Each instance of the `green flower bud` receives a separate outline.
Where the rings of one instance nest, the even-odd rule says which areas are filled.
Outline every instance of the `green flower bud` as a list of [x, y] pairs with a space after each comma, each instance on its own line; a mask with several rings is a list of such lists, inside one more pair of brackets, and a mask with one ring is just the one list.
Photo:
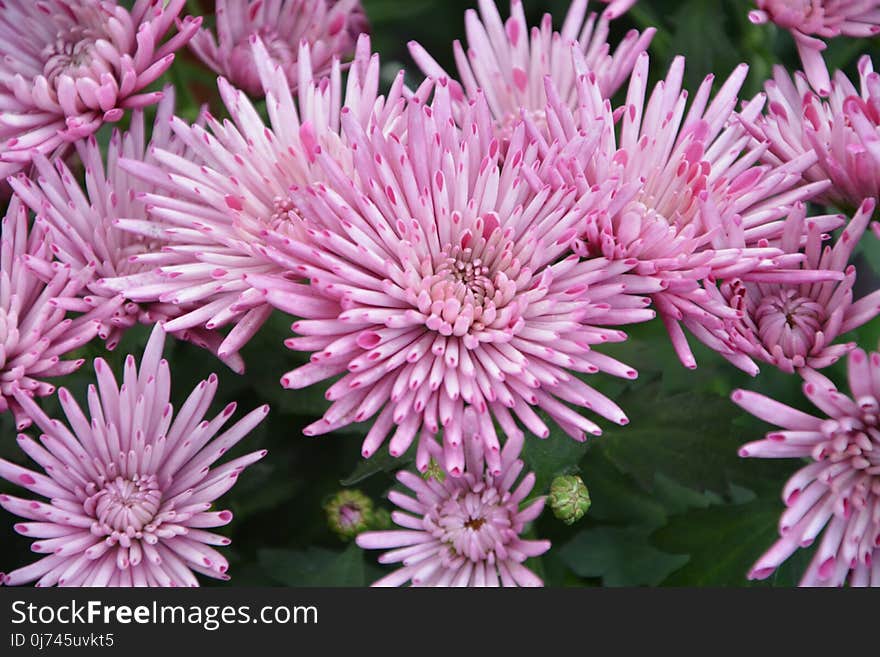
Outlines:
[[372, 526], [374, 519], [374, 510], [372, 500], [360, 491], [355, 489], [339, 491], [324, 507], [330, 529], [336, 533], [342, 541], [348, 541]]
[[431, 459], [429, 465], [422, 475], [425, 480], [429, 480], [434, 479], [441, 483], [445, 480], [446, 474], [442, 467], [432, 458]]
[[588, 490], [581, 478], [576, 475], [557, 476], [551, 484], [548, 502], [556, 518], [562, 520], [565, 524], [570, 525], [576, 522], [583, 517], [591, 505], [591, 501]]

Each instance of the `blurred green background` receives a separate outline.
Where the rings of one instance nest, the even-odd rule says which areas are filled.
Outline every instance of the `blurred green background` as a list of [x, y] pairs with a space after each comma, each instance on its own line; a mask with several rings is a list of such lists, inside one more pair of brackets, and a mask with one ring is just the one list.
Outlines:
[[[553, 540], [553, 549], [529, 565], [552, 586], [598, 586], [680, 585], [697, 586], [794, 585], [809, 561], [810, 550], [801, 550], [767, 582], [746, 582], [745, 574], [753, 562], [775, 540], [782, 485], [799, 463], [738, 459], [738, 445], [761, 437], [767, 428], [729, 402], [729, 392], [736, 387], [751, 388], [805, 409], [797, 379], [766, 368], [756, 380], [746, 376], [709, 351], [694, 344], [700, 368], [688, 372], [677, 361], [661, 325], [654, 323], [633, 328], [630, 341], [605, 350], [640, 370], [636, 382], [619, 381], [606, 376], [589, 377], [590, 382], [617, 400], [632, 421], [625, 429], [600, 421], [606, 435], [579, 445], [557, 430], [546, 440], [529, 437], [523, 457], [539, 476], [534, 495], [545, 494], [555, 474], [579, 473], [588, 486], [594, 504], [584, 519], [569, 528], [546, 511], [529, 532]], [[239, 415], [267, 401], [273, 407], [268, 420], [238, 447], [238, 453], [266, 447], [270, 455], [244, 473], [218, 507], [232, 509], [236, 519], [221, 531], [234, 540], [225, 551], [230, 563], [231, 585], [365, 585], [383, 574], [376, 557], [340, 540], [328, 527], [323, 508], [328, 498], [344, 487], [359, 488], [390, 511], [384, 496], [394, 484], [393, 472], [411, 462], [411, 455], [395, 461], [383, 450], [367, 462], [358, 456], [364, 426], [313, 439], [301, 435], [301, 428], [318, 418], [327, 406], [321, 384], [303, 391], [283, 391], [278, 379], [304, 359], [282, 346], [292, 318], [278, 313], [243, 352], [249, 369], [243, 377], [234, 374], [204, 351], [169, 339], [165, 353], [172, 366], [174, 396], [178, 407], [194, 385], [214, 370], [220, 374], [220, 391], [212, 408], [218, 412], [229, 400], [239, 401]], [[771, 26], [753, 26], [746, 20], [751, 4], [745, 0], [641, 0], [629, 14], [614, 23], [612, 45], [630, 28], [658, 27], [651, 49], [653, 78], [662, 77], [674, 54], [687, 56], [687, 84], [694, 89], [710, 71], [721, 81], [742, 60], [752, 67], [743, 97], [758, 93], [774, 62], [794, 69], [798, 63], [790, 35]], [[411, 39], [419, 40], [446, 69], [453, 72], [451, 40], [463, 37], [463, 11], [475, 3], [444, 0], [364, 0], [376, 50], [382, 55], [384, 77], [389, 81], [402, 65], [418, 79], [405, 45]], [[168, 77], [179, 90], [179, 114], [193, 119], [203, 101], [221, 116], [211, 76], [189, 55], [178, 58]], [[38, 558], [28, 550], [29, 541], [13, 532], [14, 517], [0, 510], [0, 571], [6, 572]], [[868, 234], [858, 250], [859, 290], [877, 289], [880, 252], [876, 239]], [[109, 357], [97, 343], [82, 350], [88, 359], [104, 354], [119, 373], [125, 353], [140, 354], [149, 330], [142, 327], [130, 333]], [[856, 58], [877, 44], [854, 40], [840, 40], [829, 47], [828, 62], [852, 73]], [[560, 27], [568, 2], [523, 1], [531, 26], [550, 11]], [[25, 463], [15, 444], [12, 418], [3, 415], [0, 457]], [[58, 384], [68, 386], [81, 400], [93, 374], [90, 363]], [[880, 332], [877, 320], [850, 337], [867, 350], [875, 349]], [[55, 399], [45, 399], [44, 408], [62, 418]], [[210, 2], [190, 1], [191, 8], [212, 6]], [[839, 365], [829, 374], [843, 384]], [[590, 9], [601, 10], [605, 5], [592, 1]], [[14, 488], [0, 481], [0, 491]]]

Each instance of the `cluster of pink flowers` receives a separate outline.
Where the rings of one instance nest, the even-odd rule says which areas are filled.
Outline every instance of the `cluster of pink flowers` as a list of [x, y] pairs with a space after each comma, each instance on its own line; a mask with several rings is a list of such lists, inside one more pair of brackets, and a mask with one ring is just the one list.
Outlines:
[[[876, 548], [880, 467], [875, 458], [879, 362], [840, 337], [880, 314], [880, 290], [858, 298], [852, 251], [871, 221], [880, 191], [880, 80], [867, 56], [859, 64], [859, 90], [841, 73], [827, 74], [818, 38], [873, 35], [880, 24], [880, 3], [758, 0], [753, 22], [773, 21], [794, 33], [807, 74], [776, 70], [763, 95], [740, 98], [748, 67], [741, 65], [713, 91], [712, 75], [689, 95], [681, 56], [650, 89], [652, 27], [609, 44], [611, 22], [635, 2], [615, 0], [598, 13], [574, 0], [558, 32], [549, 14], [530, 28], [519, 0], [505, 20], [492, 0], [465, 13], [466, 44], [454, 43], [455, 76], [415, 41], [408, 47], [425, 78], [408, 87], [400, 70], [384, 93], [363, 10], [356, 0], [217, 0], [215, 34], [181, 13], [184, 1], [137, 0], [129, 11], [110, 0], [0, 0], [0, 169], [13, 193], [3, 224], [0, 289], [0, 410], [11, 409], [21, 430], [34, 421], [46, 434], [18, 442], [46, 475], [0, 460], [0, 476], [50, 500], [49, 504], [0, 495], [0, 506], [31, 521], [15, 526], [45, 558], [2, 577], [10, 585], [195, 585], [194, 572], [226, 579], [226, 560], [212, 547], [229, 541], [205, 530], [228, 523], [232, 514], [208, 509], [264, 451], [209, 467], [266, 416], [266, 406], [214, 438], [235, 407], [202, 422], [218, 381], [202, 381], [173, 420], [168, 363], [159, 358], [165, 333], [202, 345], [239, 374], [246, 367], [240, 352], [275, 310], [295, 316], [286, 348], [308, 354], [308, 361], [281, 376], [281, 386], [297, 390], [325, 382], [329, 408], [303, 432], [314, 436], [369, 421], [361, 452], [367, 459], [385, 444], [395, 457], [414, 447], [416, 469], [439, 478], [402, 471], [397, 477], [416, 497], [392, 491], [398, 530], [369, 531], [357, 538], [363, 548], [391, 549], [379, 561], [403, 565], [376, 584], [540, 585], [523, 562], [548, 550], [550, 542], [520, 538], [543, 508], [543, 497], [521, 508], [535, 481], [519, 458], [526, 432], [545, 439], [555, 426], [579, 442], [602, 433], [601, 422], [630, 423], [622, 408], [587, 382], [596, 374], [633, 379], [637, 370], [603, 353], [602, 345], [627, 339], [621, 327], [660, 318], [684, 367], [697, 367], [687, 333], [753, 376], [765, 364], [805, 378], [804, 393], [834, 421], [802, 414], [754, 393], [737, 391], [732, 398], [750, 412], [787, 429], [743, 448], [743, 456], [812, 457], [786, 488], [782, 537], [751, 573], [761, 578], [828, 526], [805, 583], [880, 584]], [[156, 324], [139, 370], [129, 358], [120, 387], [103, 359], [94, 361], [98, 387], [89, 389], [90, 422], [64, 388], [57, 393], [71, 429], [45, 415], [34, 399], [55, 392], [43, 379], [70, 373], [84, 361], [61, 358], [97, 336], [112, 350], [128, 327]], [[175, 115], [173, 91], [149, 91], [185, 44], [213, 71], [228, 120], [203, 112], [194, 124]], [[853, 402], [816, 371], [848, 354]], [[104, 123], [119, 120], [132, 109], [128, 131], [115, 131], [103, 150], [93, 133]], [[833, 206], [844, 214], [807, 215], [808, 202]], [[149, 138], [143, 107], [157, 103]], [[265, 98], [266, 123], [251, 98]], [[822, 244], [843, 225], [834, 246]]]

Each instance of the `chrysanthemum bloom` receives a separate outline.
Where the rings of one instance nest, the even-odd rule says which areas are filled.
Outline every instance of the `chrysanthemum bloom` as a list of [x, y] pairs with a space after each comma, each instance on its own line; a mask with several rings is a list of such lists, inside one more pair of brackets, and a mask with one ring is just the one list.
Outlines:
[[[389, 499], [401, 509], [391, 513], [393, 522], [404, 529], [366, 532], [358, 535], [357, 544], [364, 549], [388, 549], [378, 560], [384, 564], [402, 564], [400, 568], [375, 582], [372, 586], [399, 586], [409, 581], [415, 586], [542, 586], [542, 581], [522, 563], [528, 558], [541, 555], [549, 549], [551, 542], [544, 540], [526, 540], [520, 537], [526, 524], [538, 517], [544, 506], [544, 498], [538, 498], [521, 509], [521, 505], [535, 484], [535, 473], [529, 473], [518, 481], [524, 465], [519, 456], [523, 441], [522, 436], [510, 438], [502, 450], [500, 471], [495, 471], [484, 462], [483, 447], [478, 423], [472, 410], [465, 417], [465, 470], [461, 476], [427, 480], [415, 473], [404, 470], [397, 473], [398, 481], [413, 492], [414, 496], [396, 491], [389, 492]], [[440, 453], [439, 445], [432, 442], [434, 452]]]
[[880, 355], [857, 349], [848, 354], [848, 375], [851, 397], [837, 390], [833, 383], [813, 370], [804, 370], [804, 394], [827, 417], [817, 417], [789, 407], [755, 392], [736, 390], [732, 396], [733, 401], [753, 415], [783, 429], [768, 433], [764, 439], [744, 445], [739, 452], [743, 457], [807, 459], [811, 461], [791, 477], [782, 493], [787, 508], [779, 522], [780, 538], [755, 564], [749, 573], [749, 579], [764, 579], [799, 548], [809, 546], [825, 530], [814, 556], [801, 581], [804, 586], [841, 586], [847, 581], [854, 586], [880, 586], [880, 459], [880, 425], [878, 421], [880, 405]]
[[[75, 176], [62, 161], [50, 162], [40, 154], [34, 157], [36, 174], [32, 180], [23, 174], [9, 180], [17, 193], [49, 228], [52, 239], [51, 250], [57, 260], [77, 271], [90, 270], [92, 276], [80, 292], [80, 298], [64, 300], [63, 306], [71, 311], [86, 312], [98, 304], [119, 294], [100, 283], [102, 278], [153, 276], [156, 257], [165, 262], [175, 259], [183, 265], [191, 259], [187, 253], [174, 253], [175, 247], [164, 242], [149, 219], [143, 196], [155, 190], [155, 185], [137, 178], [118, 165], [119, 159], [126, 158], [154, 164], [153, 149], [161, 148], [193, 161], [184, 144], [171, 133], [169, 121], [174, 107], [174, 89], [169, 87], [159, 106], [150, 144], [146, 145], [143, 112], [134, 111], [129, 132], [114, 132], [107, 147], [106, 163], [94, 136], [75, 144], [85, 169], [85, 187], [81, 189]], [[150, 324], [186, 313], [195, 309], [178, 296], [171, 295], [151, 303], [124, 302], [116, 313], [102, 321], [99, 333], [109, 349], [115, 348], [125, 330], [139, 322]], [[224, 359], [231, 368], [240, 372], [245, 367], [237, 352], [226, 349], [218, 332], [196, 327], [179, 331], [176, 336], [224, 354]], [[201, 276], [210, 279], [216, 268], [209, 264], [190, 265], [186, 268], [190, 281]]]
[[[143, 196], [150, 222], [120, 222], [123, 229], [160, 238], [167, 246], [148, 258], [155, 271], [105, 279], [103, 283], [137, 303], [164, 302], [190, 305], [193, 309], [167, 322], [166, 329], [173, 332], [235, 325], [217, 352], [222, 359], [236, 353], [267, 319], [272, 309], [261, 292], [252, 288], [245, 276], [277, 272], [280, 267], [257, 250], [270, 225], [284, 231], [293, 207], [288, 189], [326, 178], [311, 152], [317, 147], [349, 159], [339, 165], [350, 171], [350, 157], [339, 133], [341, 107], [364, 121], [376, 120], [393, 128], [402, 107], [403, 72], [385, 98], [378, 95], [379, 57], [370, 53], [369, 37], [362, 37], [343, 92], [340, 61], [335, 59], [329, 78], [313, 79], [306, 74], [310, 69], [308, 44], [301, 45], [299, 60], [301, 74], [295, 101], [282, 68], [273, 64], [258, 38], [252, 38], [257, 66], [264, 82], [270, 126], [266, 126], [246, 94], [231, 87], [222, 77], [217, 83], [232, 120], [220, 122], [208, 114], [205, 128], [173, 117], [170, 129], [188, 149], [186, 157], [165, 148], [151, 148], [147, 161], [122, 157], [119, 165], [155, 189]], [[377, 106], [377, 120], [370, 111]]]
[[186, 43], [199, 29], [201, 18], [185, 17], [174, 37], [163, 40], [185, 4], [185, 0], [136, 0], [130, 10], [111, 0], [3, 0], [0, 10], [0, 136], [0, 178], [26, 167], [34, 152], [49, 155], [65, 144], [93, 134], [104, 122], [118, 121], [127, 110], [157, 103], [162, 93], [145, 91], [172, 63], [175, 51]]
[[785, 163], [811, 151], [817, 153], [818, 161], [803, 172], [808, 181], [830, 180], [832, 184], [815, 201], [850, 211], [858, 207], [866, 197], [880, 198], [880, 151], [877, 147], [877, 127], [880, 123], [880, 77], [874, 72], [870, 57], [864, 56], [859, 61], [860, 89], [856, 88], [842, 71], [835, 72], [829, 97], [823, 100], [817, 96], [801, 73], [795, 73], [793, 78], [781, 67], [775, 67], [773, 78], [764, 85], [768, 99], [768, 110], [765, 116], [758, 118], [757, 125], [750, 125], [753, 134], [759, 139], [768, 141], [770, 146], [762, 159], [773, 165]]
[[822, 247], [822, 236], [814, 220], [805, 218], [804, 206], [797, 206], [786, 221], [781, 247], [786, 253], [797, 253], [806, 234], [804, 250], [806, 257], [799, 269], [759, 272], [721, 283], [720, 293], [731, 307], [743, 311], [742, 319], [733, 322], [728, 331], [732, 348], [753, 358], [772, 364], [786, 372], [805, 367], [820, 369], [832, 364], [855, 347], [855, 343], [833, 344], [838, 337], [874, 318], [880, 313], [880, 290], [853, 302], [853, 288], [856, 278], [856, 268], [848, 263], [855, 246], [867, 227], [876, 203], [872, 199], [864, 202], [833, 247]]
[[[581, 228], [575, 251], [585, 256], [602, 256], [614, 261], [637, 259], [634, 274], [663, 281], [664, 287], [651, 296], [683, 365], [696, 367], [681, 324], [703, 342], [729, 356], [737, 366], [754, 372], [752, 361], [731, 352], [715, 334], [724, 330], [725, 322], [739, 318], [739, 311], [731, 308], [712, 291], [713, 280], [739, 276], [756, 269], [778, 268], [784, 252], [766, 246], [766, 240], [779, 236], [787, 210], [795, 201], [808, 199], [829, 186], [828, 180], [804, 185], [801, 173], [817, 160], [811, 152], [778, 166], [756, 165], [767, 145], [755, 143], [734, 112], [747, 69], [743, 64], [722, 84], [710, 102], [713, 77], [707, 77], [693, 96], [686, 113], [687, 91], [682, 89], [684, 58], [675, 58], [665, 79], [658, 83], [646, 101], [649, 58], [643, 53], [634, 67], [625, 105], [616, 113], [603, 97], [594, 74], [578, 77], [578, 110], [573, 112], [547, 79], [547, 122], [550, 134], [572, 154], [572, 170], [585, 190], [605, 180], [619, 180], [621, 187], [607, 213], [591, 213]], [[746, 120], [753, 120], [761, 110], [761, 98], [748, 102], [741, 110]], [[532, 132], [541, 143], [543, 131], [533, 126]], [[619, 139], [615, 132], [615, 116], [620, 116]], [[580, 143], [598, 144], [594, 147], [574, 147]]]
[[39, 221], [29, 232], [27, 209], [17, 196], [13, 196], [2, 222], [2, 240], [0, 244], [0, 412], [12, 410], [19, 430], [30, 425], [30, 418], [24, 413], [18, 400], [19, 396], [45, 396], [53, 393], [55, 388], [43, 379], [65, 375], [77, 369], [84, 360], [61, 360], [64, 355], [82, 346], [96, 335], [102, 320], [113, 313], [121, 300], [109, 299], [76, 318], [67, 316], [65, 307], [75, 299], [92, 274], [90, 268], [75, 271], [68, 265], [51, 261], [50, 240], [47, 227]]
[[[454, 42], [454, 54], [463, 90], [456, 81], [451, 84], [451, 91], [460, 111], [481, 91], [497, 123], [508, 136], [523, 112], [530, 113], [540, 122], [546, 103], [544, 77], [551, 76], [560, 96], [574, 111], [577, 99], [575, 81], [579, 73], [589, 70], [596, 74], [603, 97], [610, 97], [627, 79], [639, 54], [646, 50], [656, 30], [651, 27], [641, 34], [632, 29], [612, 54], [607, 42], [611, 7], [598, 20], [595, 13], [587, 14], [588, 0], [573, 0], [560, 32], [553, 31], [551, 15], [545, 14], [539, 27], [528, 28], [520, 0], [511, 0], [510, 18], [503, 22], [494, 0], [479, 0], [479, 14], [471, 8], [465, 12], [465, 22], [468, 45], [467, 51], [458, 40]], [[412, 57], [425, 74], [438, 79], [445, 77], [452, 79], [421, 45], [411, 41], [409, 47]]]
[[334, 56], [344, 58], [353, 55], [358, 33], [369, 31], [368, 24], [359, 0], [217, 0], [215, 12], [217, 40], [211, 31], [203, 29], [191, 40], [189, 46], [208, 67], [225, 78], [234, 86], [253, 96], [263, 96], [263, 88], [249, 40], [254, 34], [260, 38], [273, 60], [283, 69], [291, 87], [296, 88], [298, 80], [298, 54], [301, 41], [310, 43], [312, 75], [322, 75], [330, 70]]
[[621, 16], [636, 4], [637, 0], [601, 0], [609, 5], [603, 12], [603, 16], [609, 19], [612, 19]]
[[628, 422], [620, 408], [579, 379], [578, 373], [605, 372], [634, 379], [636, 371], [592, 349], [592, 345], [626, 338], [615, 326], [653, 318], [647, 297], [630, 296], [660, 289], [656, 281], [625, 276], [636, 261], [611, 262], [601, 257], [581, 261], [568, 247], [586, 213], [603, 208], [614, 194], [612, 181], [582, 193], [557, 180], [553, 157], [539, 158], [522, 125], [514, 131], [504, 163], [486, 103], [479, 96], [459, 129], [451, 119], [452, 104], [447, 86], [440, 80], [431, 106], [409, 103], [406, 113], [407, 136], [383, 135], [378, 128], [367, 132], [348, 112], [342, 118], [354, 163], [354, 177], [343, 177], [334, 159], [323, 150], [315, 155], [331, 182], [292, 191], [302, 222], [295, 236], [269, 234], [267, 253], [288, 269], [287, 278], [254, 278], [273, 305], [302, 319], [291, 326], [297, 336], [285, 342], [289, 348], [312, 353], [311, 362], [284, 375], [282, 385], [296, 390], [343, 373], [325, 395], [334, 402], [323, 418], [303, 430], [313, 436], [377, 416], [363, 444], [363, 456], [370, 457], [393, 430], [389, 448], [393, 455], [403, 454], [421, 429], [417, 467], [428, 468], [427, 444], [443, 429], [446, 471], [457, 475], [463, 466], [462, 420], [465, 408], [474, 408], [490, 466], [498, 467], [498, 443], [493, 419], [509, 438], [520, 434], [517, 420], [532, 433], [546, 438], [550, 431], [533, 407], [537, 407], [577, 440], [600, 433], [599, 427], [566, 404], [589, 409], [616, 423]]
[[0, 459], [0, 477], [50, 500], [43, 502], [0, 494], [0, 506], [30, 521], [14, 525], [17, 533], [36, 539], [30, 549], [46, 557], [3, 576], [4, 584], [15, 585], [36, 581], [36, 586], [197, 586], [196, 573], [226, 580], [227, 560], [211, 546], [229, 545], [229, 538], [204, 530], [228, 524], [233, 516], [229, 511], [211, 511], [212, 503], [235, 484], [242, 470], [265, 456], [265, 451], [252, 452], [211, 469], [212, 465], [266, 417], [269, 406], [258, 407], [217, 437], [217, 433], [236, 410], [233, 402], [211, 420], [203, 419], [218, 387], [214, 374], [195, 388], [175, 417], [170, 401], [171, 376], [167, 362], [161, 358], [165, 334], [157, 323], [147, 343], [139, 369], [133, 356], [127, 356], [121, 387], [103, 358], [94, 360], [97, 384], [88, 387], [89, 419], [66, 389], [61, 388], [57, 394], [70, 426], [50, 418], [26, 395], [15, 389], [13, 395], [44, 433], [37, 442], [24, 434], [17, 437], [21, 449], [45, 471], [46, 475]]
[[795, 41], [806, 75], [814, 89], [823, 96], [830, 92], [829, 73], [821, 53], [827, 46], [821, 39], [840, 36], [857, 37], [871, 37], [880, 33], [880, 0], [754, 0], [758, 9], [749, 12], [749, 18], [753, 23], [762, 24], [771, 21], [790, 31]]

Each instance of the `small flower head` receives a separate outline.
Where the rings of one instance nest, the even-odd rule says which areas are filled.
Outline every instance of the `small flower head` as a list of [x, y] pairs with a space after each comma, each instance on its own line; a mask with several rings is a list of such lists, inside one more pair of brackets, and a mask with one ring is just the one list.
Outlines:
[[329, 527], [342, 541], [348, 541], [367, 529], [374, 526], [374, 512], [373, 501], [359, 490], [346, 489], [340, 491], [327, 502], [324, 507]]
[[588, 490], [580, 476], [574, 475], [557, 476], [551, 483], [550, 492], [547, 501], [555, 517], [561, 520], [568, 525], [572, 525], [583, 517], [592, 505]]
[[264, 91], [249, 39], [259, 36], [272, 60], [281, 67], [291, 87], [296, 88], [299, 76], [299, 55], [301, 43], [309, 43], [313, 75], [329, 73], [333, 57], [345, 58], [353, 54], [358, 34], [369, 30], [364, 12], [358, 0], [283, 0], [272, 2], [261, 0], [218, 0], [215, 9], [217, 38], [207, 29], [200, 30], [188, 45], [208, 67], [225, 78], [234, 86], [253, 96], [262, 96]]
[[743, 445], [740, 456], [763, 458], [791, 458], [809, 461], [790, 478], [782, 493], [786, 508], [779, 521], [779, 539], [755, 564], [749, 573], [750, 579], [765, 579], [799, 548], [808, 547], [822, 534], [814, 556], [801, 581], [802, 586], [841, 586], [847, 582], [854, 586], [880, 586], [880, 428], [880, 354], [855, 349], [848, 356], [849, 396], [839, 391], [830, 380], [813, 370], [804, 370], [804, 394], [821, 413], [820, 417], [796, 410], [757, 393], [741, 390], [733, 392], [732, 400], [752, 415], [781, 428], [767, 434], [764, 439]]
[[760, 24], [772, 21], [782, 28], [790, 31], [794, 39], [808, 79], [820, 95], [827, 95], [831, 89], [828, 71], [821, 53], [827, 47], [821, 38], [833, 38], [841, 35], [851, 37], [871, 37], [880, 33], [880, 0], [754, 0], [757, 8], [749, 13], [749, 18], [753, 23]]
[[[553, 31], [551, 14], [545, 14], [538, 28], [527, 25], [521, 0], [510, 0], [510, 18], [503, 22], [494, 0], [479, 0], [479, 11], [468, 9], [465, 14], [467, 49], [458, 41], [454, 41], [454, 53], [460, 82], [450, 82], [450, 90], [460, 112], [480, 93], [484, 96], [503, 137], [508, 137], [524, 112], [541, 124], [546, 102], [545, 77], [551, 78], [565, 102], [574, 110], [577, 106], [576, 77], [588, 71], [596, 76], [603, 97], [610, 98], [627, 79], [639, 54], [646, 50], [656, 30], [652, 27], [641, 33], [631, 29], [613, 52], [607, 41], [610, 29], [609, 20], [626, 10], [626, 2], [616, 1], [599, 17], [594, 13], [587, 14], [588, 0], [575, 0], [569, 8], [560, 31]], [[425, 74], [436, 79], [445, 78], [454, 80], [419, 43], [411, 42], [409, 46], [412, 57]]]
[[858, 62], [859, 88], [842, 71], [836, 71], [830, 84], [830, 95], [821, 99], [800, 72], [791, 75], [781, 67], [775, 67], [773, 78], [764, 84], [769, 103], [767, 113], [757, 120], [751, 131], [757, 138], [768, 142], [769, 148], [761, 159], [774, 166], [787, 163], [809, 153], [815, 152], [818, 161], [804, 170], [804, 178], [812, 183], [825, 181], [832, 183], [814, 199], [819, 203], [835, 206], [847, 212], [855, 211], [865, 198], [880, 198], [880, 92], [880, 76], [874, 71], [870, 56], [864, 55]]
[[161, 98], [161, 92], [143, 91], [166, 71], [174, 59], [174, 52], [188, 41], [198, 30], [201, 20], [188, 17], [182, 21], [176, 34], [165, 41], [165, 36], [184, 7], [186, 0], [135, 0], [130, 10], [110, 0], [5, 0], [0, 11], [0, 105], [4, 109], [0, 121], [0, 176], [4, 177], [26, 167], [35, 152], [49, 156], [65, 144], [91, 135], [105, 122], [117, 122], [126, 111], [155, 103]]
[[54, 393], [55, 387], [44, 380], [73, 372], [83, 364], [83, 359], [63, 360], [65, 355], [89, 342], [97, 333], [102, 322], [113, 315], [121, 300], [116, 297], [77, 310], [86, 312], [74, 317], [66, 309], [77, 306], [80, 294], [93, 274], [93, 265], [75, 269], [67, 264], [52, 261], [50, 232], [44, 222], [38, 221], [29, 230], [27, 208], [17, 196], [13, 196], [2, 221], [2, 239], [0, 243], [0, 412], [12, 410], [18, 429], [26, 428], [32, 422], [18, 401], [20, 396], [46, 396]]
[[855, 302], [853, 298], [853, 288], [856, 278], [856, 268], [848, 263], [854, 248], [865, 230], [874, 210], [875, 201], [866, 200], [832, 247], [822, 247], [822, 235], [814, 219], [806, 219], [804, 206], [796, 207], [786, 221], [781, 247], [788, 255], [799, 252], [805, 234], [804, 258], [795, 269], [770, 270], [748, 274], [722, 283], [719, 290], [731, 307], [741, 312], [741, 317], [728, 326], [729, 343], [735, 350], [789, 372], [805, 367], [817, 369], [827, 367], [855, 347], [854, 343], [834, 344], [838, 337], [860, 326], [880, 314], [880, 290], [869, 294]]
[[[549, 549], [550, 541], [521, 539], [525, 525], [539, 516], [545, 501], [541, 497], [522, 507], [534, 484], [535, 476], [532, 472], [518, 480], [525, 464], [518, 458], [523, 439], [510, 439], [503, 447], [500, 472], [494, 474], [484, 461], [482, 440], [474, 434], [478, 425], [470, 421], [466, 440], [466, 464], [463, 476], [427, 481], [415, 473], [403, 470], [396, 477], [413, 495], [395, 491], [389, 492], [389, 499], [401, 509], [392, 512], [392, 519], [401, 529], [365, 532], [358, 536], [357, 543], [361, 548], [390, 550], [378, 558], [382, 564], [401, 564], [400, 568], [374, 583], [374, 586], [399, 586], [407, 582], [417, 586], [541, 586], [542, 581], [522, 564], [527, 558], [538, 556]], [[432, 450], [439, 454], [440, 447], [434, 442]]]
[[138, 367], [132, 355], [126, 359], [122, 386], [118, 384], [105, 360], [95, 359], [97, 386], [88, 387], [88, 419], [66, 388], [57, 393], [69, 425], [50, 418], [22, 390], [12, 390], [15, 398], [44, 434], [36, 441], [27, 435], [18, 435], [19, 446], [46, 474], [0, 459], [0, 477], [48, 500], [41, 501], [0, 494], [0, 507], [29, 521], [15, 525], [16, 532], [35, 539], [30, 548], [45, 557], [5, 575], [4, 584], [15, 585], [36, 581], [37, 586], [198, 586], [194, 573], [226, 580], [227, 561], [213, 546], [229, 545], [228, 538], [204, 530], [228, 524], [233, 516], [229, 511], [211, 511], [213, 501], [233, 486], [242, 470], [263, 457], [266, 451], [253, 452], [211, 469], [212, 465], [268, 415], [267, 405], [254, 410], [220, 435], [215, 436], [236, 410], [233, 402], [212, 420], [203, 419], [218, 387], [215, 375], [200, 383], [175, 416], [169, 402], [171, 379], [168, 363], [161, 358], [165, 334], [159, 325], [155, 326]]

